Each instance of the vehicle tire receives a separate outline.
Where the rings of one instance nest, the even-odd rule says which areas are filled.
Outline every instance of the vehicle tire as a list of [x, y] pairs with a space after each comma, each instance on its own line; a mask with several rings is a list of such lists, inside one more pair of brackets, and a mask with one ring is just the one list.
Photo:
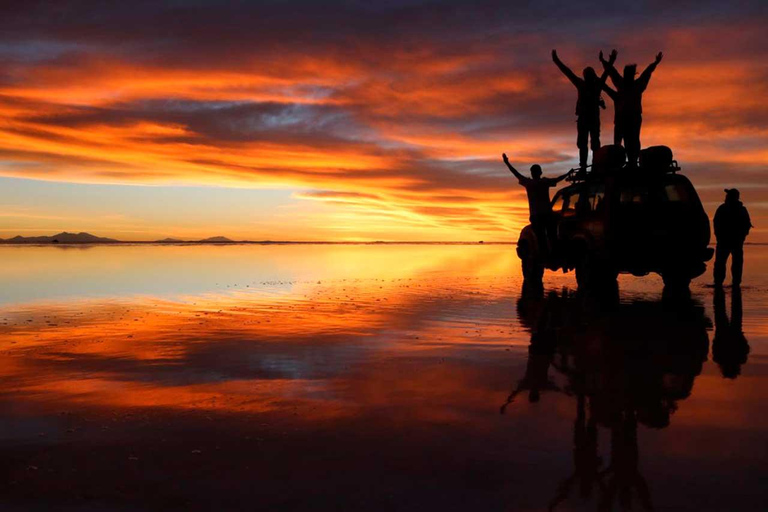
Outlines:
[[668, 271], [661, 274], [665, 287], [669, 288], [684, 289], [688, 288], [690, 286], [691, 278], [689, 274], [678, 271]]
[[533, 256], [526, 246], [522, 246], [518, 252], [521, 259], [522, 275], [523, 273], [524, 280], [531, 282], [539, 282], [543, 279], [544, 269], [543, 262], [540, 261]]
[[594, 259], [588, 249], [582, 248], [579, 252], [576, 262], [575, 269], [577, 284], [580, 289], [602, 289], [615, 287], [618, 274], [612, 268], [609, 264]]

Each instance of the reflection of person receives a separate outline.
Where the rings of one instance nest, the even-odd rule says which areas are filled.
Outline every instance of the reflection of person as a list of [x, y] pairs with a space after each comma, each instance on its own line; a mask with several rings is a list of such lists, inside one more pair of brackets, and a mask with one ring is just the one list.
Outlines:
[[503, 161], [519, 182], [526, 190], [529, 207], [530, 222], [535, 233], [541, 243], [540, 248], [546, 250], [548, 242], [548, 237], [553, 238], [552, 213], [549, 189], [567, 177], [568, 172], [556, 178], [542, 178], [542, 171], [539, 165], [530, 166], [531, 178], [526, 177], [517, 171], [510, 163], [506, 154], [503, 154]]
[[714, 282], [717, 287], [722, 286], [726, 272], [726, 265], [728, 257], [732, 257], [731, 273], [733, 286], [741, 285], [743, 266], [743, 244], [752, 226], [749, 214], [740, 199], [740, 192], [736, 189], [725, 189], [726, 195], [724, 203], [718, 207], [713, 221], [715, 234], [717, 240], [714, 270]]
[[609, 467], [600, 475], [607, 477], [604, 493], [601, 498], [599, 511], [610, 511], [614, 509], [613, 504], [617, 497], [623, 511], [632, 509], [632, 503], [633, 489], [636, 493], [642, 507], [647, 510], [652, 510], [650, 490], [645, 479], [640, 472], [639, 465], [639, 452], [637, 436], [637, 421], [631, 411], [627, 411], [625, 418], [616, 420], [611, 428], [611, 457]]
[[659, 51], [654, 62], [649, 65], [637, 79], [635, 77], [637, 68], [636, 64], [625, 65], [623, 77], [618, 73], [611, 60], [606, 61], [601, 54], [600, 59], [605, 69], [609, 73], [616, 90], [604, 84], [604, 90], [614, 101], [615, 112], [614, 127], [614, 144], [620, 145], [623, 139], [628, 159], [628, 163], [632, 166], [636, 165], [640, 150], [640, 135], [642, 120], [642, 96], [649, 83], [652, 73], [663, 58], [663, 54]]
[[[577, 145], [579, 149], [580, 168], [586, 168], [589, 148], [588, 142], [591, 137], [591, 148], [593, 152], [600, 148], [600, 108], [606, 108], [601, 96], [609, 71], [605, 70], [600, 78], [592, 67], [585, 67], [582, 74], [583, 78], [579, 77], [559, 59], [556, 50], [552, 50], [552, 59], [561, 71], [572, 83], [576, 87], [578, 94], [576, 107], [577, 123]], [[616, 58], [616, 50], [613, 50], [608, 60], [612, 65]]]
[[502, 414], [521, 392], [528, 391], [528, 399], [530, 403], [539, 402], [542, 391], [560, 391], [560, 389], [549, 376], [549, 369], [554, 357], [557, 341], [557, 332], [554, 318], [555, 314], [551, 305], [553, 301], [557, 301], [557, 296], [553, 293], [548, 296], [546, 300], [536, 295], [521, 297], [517, 305], [518, 314], [522, 323], [532, 329], [525, 374], [499, 410]]
[[739, 287], [733, 287], [731, 301], [731, 317], [729, 321], [726, 311], [725, 302], [725, 294], [722, 288], [716, 289], [714, 295], [715, 325], [715, 331], [712, 343], [712, 358], [718, 365], [724, 378], [734, 379], [740, 375], [742, 365], [746, 363], [750, 349], [749, 344], [742, 330], [742, 304], [741, 291]]
[[598, 453], [598, 432], [597, 423], [592, 415], [588, 416], [586, 412], [586, 398], [581, 392], [577, 399], [577, 415], [574, 424], [573, 440], [574, 444], [573, 455], [574, 473], [559, 485], [555, 498], [550, 502], [549, 510], [553, 511], [562, 502], [569, 497], [572, 485], [578, 481], [581, 498], [585, 500], [589, 499], [595, 484], [599, 484], [600, 468], [602, 460]]

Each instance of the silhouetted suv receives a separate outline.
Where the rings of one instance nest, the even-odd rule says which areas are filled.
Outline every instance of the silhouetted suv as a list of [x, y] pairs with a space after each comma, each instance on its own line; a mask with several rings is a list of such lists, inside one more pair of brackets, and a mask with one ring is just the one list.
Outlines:
[[526, 280], [540, 280], [545, 267], [552, 270], [575, 271], [579, 286], [601, 283], [614, 283], [619, 272], [642, 276], [654, 271], [661, 275], [666, 285], [687, 286], [691, 279], [702, 274], [714, 250], [708, 247], [710, 236], [709, 219], [691, 182], [681, 174], [669, 148], [658, 146], [641, 151], [639, 167], [631, 168], [625, 165], [624, 149], [619, 146], [603, 146], [594, 156], [594, 163], [589, 172], [574, 170], [568, 180], [572, 183], [556, 193], [552, 203], [554, 219], [548, 241], [543, 245], [529, 224], [521, 231], [516, 250], [522, 261], [523, 274]]

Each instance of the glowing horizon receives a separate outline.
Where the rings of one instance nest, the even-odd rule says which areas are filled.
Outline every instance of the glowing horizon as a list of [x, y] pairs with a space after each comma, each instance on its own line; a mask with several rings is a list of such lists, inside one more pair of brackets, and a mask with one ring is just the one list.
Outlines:
[[[449, 3], [437, 7], [402, 1], [393, 7], [344, 6], [330, 12], [307, 5], [304, 13], [278, 5], [244, 8], [205, 2], [198, 8], [147, 6], [130, 10], [92, 6], [95, 25], [72, 9], [43, 20], [33, 8], [15, 10], [0, 43], [0, 238], [80, 231], [126, 240], [226, 236], [233, 239], [344, 240], [510, 241], [528, 220], [524, 194], [498, 158], [505, 151], [520, 170], [540, 162], [548, 175], [560, 174], [575, 164], [575, 91], [549, 60], [552, 47], [577, 74], [586, 65], [598, 66], [597, 51], [619, 49], [618, 65], [636, 61], [642, 70], [660, 49], [666, 54], [644, 97], [643, 145], [669, 144], [712, 215], [726, 186], [738, 186], [756, 227], [749, 241], [767, 241], [765, 163], [768, 159], [768, 110], [763, 101], [767, 60], [761, 7], [732, 9], [713, 3], [638, 14], [616, 5], [599, 18], [568, 8], [557, 14], [533, 7], [511, 13]], [[602, 115], [603, 143], [612, 141], [611, 105]]]

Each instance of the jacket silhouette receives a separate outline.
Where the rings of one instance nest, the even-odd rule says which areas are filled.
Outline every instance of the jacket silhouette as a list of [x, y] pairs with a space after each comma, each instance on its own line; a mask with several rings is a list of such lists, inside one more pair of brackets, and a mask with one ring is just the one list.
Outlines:
[[503, 161], [519, 182], [526, 190], [529, 207], [529, 220], [543, 250], [547, 250], [548, 238], [554, 236], [553, 220], [549, 190], [568, 176], [568, 172], [556, 178], [543, 178], [540, 165], [531, 165], [531, 179], [520, 173], [510, 164], [506, 154], [502, 154]]
[[[552, 50], [552, 59], [561, 71], [572, 83], [578, 91], [578, 95], [575, 113], [577, 117], [577, 146], [579, 150], [579, 157], [580, 167], [586, 167], [589, 148], [588, 142], [591, 137], [591, 148], [593, 152], [600, 148], [600, 108], [605, 108], [605, 104], [602, 99], [601, 94], [609, 73], [607, 68], [599, 78], [592, 67], [583, 68], [583, 78], [579, 77], [559, 59], [556, 50]], [[610, 54], [609, 61], [612, 65], [616, 58], [616, 50]]]
[[732, 275], [732, 284], [736, 286], [741, 284], [743, 268], [743, 244], [752, 226], [749, 214], [747, 210], [739, 199], [740, 195], [738, 189], [726, 189], [726, 198], [724, 203], [718, 207], [713, 221], [715, 234], [717, 240], [714, 270], [714, 281], [716, 286], [721, 286], [725, 278], [727, 260], [730, 255], [732, 259], [731, 271]]
[[609, 74], [616, 89], [611, 89], [608, 85], [604, 85], [604, 90], [614, 101], [615, 112], [614, 127], [614, 144], [619, 145], [623, 142], [627, 153], [629, 165], [636, 165], [641, 146], [640, 135], [642, 120], [642, 95], [649, 83], [652, 73], [663, 58], [663, 54], [659, 52], [656, 57], [655, 61], [648, 66], [639, 77], [635, 78], [637, 66], [633, 64], [625, 66], [623, 77], [619, 74], [611, 61], [606, 61], [600, 54], [600, 59], [605, 69]]

